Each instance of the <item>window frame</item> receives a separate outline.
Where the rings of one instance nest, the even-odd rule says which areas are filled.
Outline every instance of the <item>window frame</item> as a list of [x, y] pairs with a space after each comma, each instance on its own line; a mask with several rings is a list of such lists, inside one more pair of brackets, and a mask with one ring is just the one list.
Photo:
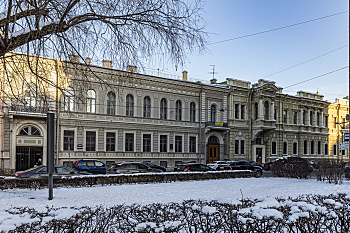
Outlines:
[[[98, 131], [96, 130], [86, 130], [84, 134], [84, 141], [85, 151], [90, 152], [94, 152], [98, 151], [98, 135], [97, 137]], [[94, 133], [95, 137], [94, 138], [94, 150], [91, 150], [92, 145], [89, 146], [89, 151], [88, 148], [88, 143], [91, 143], [89, 142], [88, 141], [88, 133]]]
[[[165, 153], [169, 152], [169, 134], [159, 134], [159, 152], [161, 153]], [[163, 139], [162, 140], [162, 136], [165, 136], [166, 138], [165, 144], [162, 143]], [[164, 151], [162, 145], [166, 145], [164, 146], [166, 147]]]
[[[75, 149], [75, 131], [73, 130], [63, 129], [63, 151], [74, 151]], [[71, 132], [73, 133], [73, 137], [69, 137], [68, 135], [68, 138], [72, 138], [73, 139], [73, 143], [72, 144], [70, 140], [69, 142], [70, 145], [68, 149], [68, 139], [66, 143], [66, 140], [67, 136], [66, 136], [65, 132]], [[67, 144], [67, 149], [66, 147]]]
[[114, 92], [113, 91], [109, 91], [107, 94], [107, 109], [106, 114], [109, 115], [116, 115], [116, 96]]
[[[153, 133], [149, 132], [150, 133], [146, 132], [144, 133], [142, 133], [142, 152], [152, 152], [153, 150]], [[145, 145], [145, 135], [149, 135], [149, 141], [150, 139], [149, 145]], [[150, 150], [145, 150], [145, 146], [150, 148], [148, 149]]]
[[160, 119], [167, 120], [168, 103], [168, 102], [166, 98], [162, 98], [160, 102]]
[[[117, 147], [118, 141], [117, 139], [118, 135], [117, 137], [118, 133], [115, 131], [105, 131], [105, 144], [104, 142], [105, 147], [105, 151], [108, 152], [113, 152], [117, 151]], [[107, 134], [114, 133], [114, 150], [107, 150], [108, 148], [108, 144], [112, 145], [109, 141], [108, 143], [108, 138], [112, 138], [107, 136], [109, 135]]]
[[175, 120], [180, 121], [182, 120], [182, 102], [179, 100], [177, 100], [175, 104], [176, 108], [175, 111], [176, 109], [175, 114], [176, 112], [175, 116]]
[[[183, 153], [184, 151], [184, 135], [174, 135], [174, 152], [177, 153]], [[178, 140], [179, 136], [181, 139], [182, 140]], [[179, 141], [180, 143], [180, 144], [178, 143]]]
[[126, 102], [125, 102], [126, 104], [125, 115], [129, 117], [133, 117], [134, 115], [134, 103], [135, 99], [133, 95], [133, 94], [130, 93], [126, 95]]
[[89, 89], [86, 93], [86, 112], [89, 113], [96, 113], [96, 91], [92, 89]]
[[190, 105], [190, 121], [192, 122], [196, 122], [196, 104], [195, 102], [191, 102]]
[[149, 96], [145, 96], [143, 100], [143, 117], [146, 118], [151, 118], [151, 98]]

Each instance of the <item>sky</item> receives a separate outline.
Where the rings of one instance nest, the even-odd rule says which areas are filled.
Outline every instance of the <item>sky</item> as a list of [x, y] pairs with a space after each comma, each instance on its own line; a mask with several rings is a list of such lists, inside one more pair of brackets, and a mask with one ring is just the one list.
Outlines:
[[[209, 34], [209, 42], [214, 44], [207, 45], [208, 51], [203, 55], [194, 54], [189, 56], [185, 64], [176, 70], [173, 65], [164, 63], [158, 65], [160, 72], [178, 75], [184, 70], [188, 71], [189, 79], [209, 81], [213, 77], [210, 73], [215, 65], [215, 77], [220, 83], [228, 78], [239, 79], [255, 83], [260, 79], [275, 81], [277, 86], [284, 88], [283, 93], [295, 95], [300, 90], [315, 93], [319, 90], [320, 94], [325, 95], [324, 99], [334, 102], [335, 98], [342, 98], [348, 95], [349, 91], [349, 63], [349, 2], [344, 0], [223, 0], [217, 1], [209, 0], [204, 2], [202, 18], [207, 22], [206, 30]], [[236, 39], [235, 38], [288, 26], [295, 24], [299, 24], [295, 26], [247, 37]], [[315, 21], [302, 24], [298, 23], [313, 20]], [[224, 40], [230, 40], [222, 43], [214, 43]], [[290, 86], [302, 82], [302, 84]]]

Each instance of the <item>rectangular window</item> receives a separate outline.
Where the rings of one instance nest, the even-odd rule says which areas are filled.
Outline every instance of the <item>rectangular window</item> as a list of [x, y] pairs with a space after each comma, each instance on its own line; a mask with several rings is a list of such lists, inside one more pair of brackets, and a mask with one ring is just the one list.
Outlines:
[[283, 142], [283, 153], [285, 156], [288, 152], [287, 151], [287, 146], [288, 146], [287, 142]]
[[239, 104], [235, 104], [235, 119], [239, 119]]
[[335, 116], [333, 119], [333, 128], [336, 128], [336, 124], [337, 118]]
[[287, 110], [284, 110], [283, 113], [283, 120], [284, 124], [287, 124]]
[[167, 135], [160, 135], [160, 152], [167, 152]]
[[241, 142], [240, 147], [241, 150], [240, 151], [242, 155], [245, 154], [245, 141], [243, 140], [239, 141]]
[[320, 124], [320, 115], [317, 111], [316, 118], [317, 122], [317, 126], [321, 125]]
[[115, 151], [116, 147], [115, 148], [116, 142], [116, 133], [112, 132], [107, 132], [106, 135], [106, 151]]
[[175, 136], [175, 152], [182, 152], [182, 136]]
[[293, 124], [297, 124], [297, 112], [293, 112]]
[[303, 125], [306, 125], [306, 113], [307, 112], [303, 111]]
[[74, 131], [66, 130], [64, 130], [64, 140], [63, 145], [64, 143], [63, 147], [64, 146], [63, 150], [68, 151], [66, 150], [74, 151]]
[[325, 144], [325, 155], [328, 155], [329, 148], [328, 150], [328, 144]]
[[328, 127], [328, 116], [325, 116], [325, 127], [329, 128]]
[[277, 143], [278, 142], [274, 141], [272, 143], [272, 152], [270, 153], [274, 154], [277, 154]]
[[321, 141], [318, 141], [317, 148], [317, 154], [321, 155]]
[[277, 109], [274, 109], [274, 120], [277, 120]]
[[293, 144], [293, 155], [297, 155], [297, 144], [295, 141]]
[[189, 137], [189, 152], [192, 153], [196, 153], [196, 137]]
[[241, 119], [245, 119], [245, 105], [241, 105]]
[[132, 133], [126, 133], [125, 136], [125, 151], [134, 151], [134, 134]]
[[96, 151], [96, 132], [92, 131], [86, 131], [86, 151]]
[[143, 134], [143, 152], [151, 152], [151, 134]]
[[235, 154], [239, 154], [239, 140], [235, 140]]

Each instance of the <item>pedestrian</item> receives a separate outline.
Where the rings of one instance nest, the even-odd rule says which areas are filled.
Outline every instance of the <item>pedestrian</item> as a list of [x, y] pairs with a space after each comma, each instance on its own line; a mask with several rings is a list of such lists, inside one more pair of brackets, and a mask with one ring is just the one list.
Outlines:
[[38, 166], [42, 165], [42, 163], [41, 158], [39, 158], [35, 165]]

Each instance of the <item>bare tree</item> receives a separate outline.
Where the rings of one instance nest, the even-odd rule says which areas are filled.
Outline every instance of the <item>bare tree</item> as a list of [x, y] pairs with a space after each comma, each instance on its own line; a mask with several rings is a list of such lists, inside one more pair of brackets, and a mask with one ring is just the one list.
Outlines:
[[138, 64], [142, 59], [166, 53], [172, 62], [179, 64], [183, 63], [186, 52], [201, 51], [205, 46], [206, 35], [203, 29], [200, 15], [201, 7], [201, 0], [186, 1], [182, 0], [0, 0], [0, 57], [4, 57], [6, 53], [13, 51], [30, 54], [60, 58], [67, 58], [67, 54], [76, 54], [82, 57], [105, 58], [115, 61], [120, 68], [130, 64]]

